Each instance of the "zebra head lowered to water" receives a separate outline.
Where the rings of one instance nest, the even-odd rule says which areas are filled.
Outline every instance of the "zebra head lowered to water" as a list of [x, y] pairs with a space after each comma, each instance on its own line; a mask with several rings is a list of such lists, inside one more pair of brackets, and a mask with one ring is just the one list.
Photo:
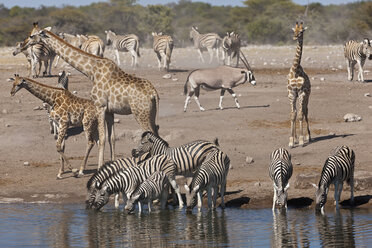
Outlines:
[[353, 190], [354, 186], [354, 173], [355, 155], [354, 151], [350, 148], [346, 146], [339, 146], [332, 150], [330, 155], [325, 162], [321, 174], [320, 180], [318, 185], [312, 184], [317, 189], [316, 194], [316, 210], [324, 213], [324, 206], [327, 200], [327, 196], [330, 184], [334, 184], [335, 188], [335, 192], [334, 195], [336, 208], [340, 207], [339, 206], [339, 202], [343, 186], [343, 182], [346, 181], [350, 185], [351, 195], [350, 199], [350, 203], [353, 204], [354, 200]]
[[[195, 70], [190, 73], [188, 77], [184, 86], [184, 95], [188, 94], [185, 101], [184, 112], [186, 112], [190, 99], [193, 95], [196, 103], [201, 111], [206, 111], [201, 105], [199, 101], [200, 87], [208, 91], [221, 90], [219, 106], [220, 109], [223, 109], [222, 104], [224, 94], [226, 90], [232, 95], [235, 101], [237, 107], [239, 110], [240, 106], [237, 97], [232, 88], [247, 82], [251, 83], [252, 85], [256, 85], [256, 81], [252, 70], [244, 56], [242, 52], [243, 59], [242, 60], [246, 68], [235, 68], [227, 66], [220, 66], [215, 68], [201, 69]], [[188, 93], [188, 86], [191, 89]]]

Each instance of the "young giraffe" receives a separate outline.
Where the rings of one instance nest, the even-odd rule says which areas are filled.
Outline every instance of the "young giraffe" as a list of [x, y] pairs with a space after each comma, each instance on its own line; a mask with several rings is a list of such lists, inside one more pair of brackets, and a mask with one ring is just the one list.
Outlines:
[[[302, 21], [299, 26], [297, 21], [296, 25], [293, 29], [294, 33], [293, 40], [297, 40], [297, 47], [295, 57], [291, 68], [287, 78], [288, 78], [287, 88], [289, 101], [291, 106], [291, 135], [289, 139], [289, 147], [293, 147], [295, 142], [296, 134], [296, 117], [297, 113], [296, 102], [297, 98], [299, 99], [299, 103], [298, 116], [300, 128], [299, 145], [302, 146], [311, 140], [308, 119], [308, 103], [311, 90], [310, 80], [300, 64], [301, 60], [303, 44], [303, 34], [307, 27], [303, 27]], [[303, 118], [305, 117], [307, 129], [307, 134], [304, 140], [303, 131]]]
[[36, 22], [23, 48], [41, 42], [45, 43], [51, 48], [62, 58], [73, 67], [89, 77], [93, 84], [91, 92], [91, 97], [97, 109], [99, 115], [98, 119], [99, 141], [99, 168], [103, 163], [103, 158], [105, 139], [105, 119], [107, 124], [108, 134], [111, 153], [111, 159], [114, 160], [115, 141], [114, 128], [114, 113], [126, 115], [133, 114], [136, 120], [143, 130], [147, 130], [158, 134], [158, 127], [155, 123], [156, 116], [158, 111], [159, 96], [154, 86], [147, 80], [126, 73], [117, 66], [112, 60], [95, 56], [87, 53], [71, 45], [50, 31], [50, 27], [41, 30]]
[[20, 89], [24, 88], [38, 98], [52, 106], [53, 106], [50, 112], [50, 117], [57, 122], [59, 127], [58, 138], [56, 142], [57, 150], [61, 157], [61, 166], [56, 179], [61, 179], [61, 175], [64, 171], [64, 162], [68, 165], [69, 169], [72, 169], [71, 165], [64, 153], [65, 141], [65, 137], [67, 129], [70, 125], [75, 126], [83, 126], [88, 141], [85, 156], [79, 171], [78, 177], [82, 176], [86, 165], [89, 154], [96, 141], [98, 140], [98, 133], [97, 128], [98, 124], [97, 120], [98, 116], [96, 108], [91, 100], [80, 98], [74, 95], [67, 90], [57, 87], [52, 87], [42, 84], [31, 79], [15, 75], [15, 78], [11, 78], [7, 81], [13, 82], [13, 86], [11, 90], [11, 95], [14, 96]]

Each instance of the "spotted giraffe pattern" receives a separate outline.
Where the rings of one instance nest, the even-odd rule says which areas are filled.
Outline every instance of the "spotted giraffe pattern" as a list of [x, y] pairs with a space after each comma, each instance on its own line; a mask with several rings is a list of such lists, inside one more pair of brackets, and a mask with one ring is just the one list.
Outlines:
[[155, 123], [158, 108], [159, 96], [154, 86], [147, 80], [126, 73], [117, 66], [112, 60], [95, 56], [87, 53], [71, 45], [50, 31], [50, 28], [40, 29], [35, 22], [34, 26], [30, 33], [31, 34], [25, 46], [34, 44], [38, 42], [42, 42], [46, 44], [68, 63], [88, 77], [94, 83], [91, 92], [91, 97], [97, 109], [99, 115], [98, 119], [99, 139], [99, 168], [103, 163], [103, 156], [105, 140], [105, 127], [104, 122], [106, 119], [111, 153], [111, 159], [114, 160], [115, 141], [114, 128], [114, 113], [125, 115], [133, 114], [136, 120], [143, 130], [147, 130], [158, 134], [158, 127]]
[[85, 156], [80, 168], [78, 176], [82, 176], [85, 169], [88, 157], [91, 150], [98, 139], [98, 133], [97, 129], [98, 123], [98, 115], [97, 110], [92, 101], [87, 99], [77, 97], [67, 90], [55, 87], [51, 87], [40, 83], [28, 78], [16, 76], [14, 77], [16, 78], [9, 80], [13, 82], [13, 86], [11, 90], [11, 95], [14, 96], [20, 89], [24, 88], [38, 98], [52, 106], [53, 106], [50, 112], [50, 116], [54, 121], [58, 123], [59, 127], [58, 137], [56, 142], [57, 150], [61, 158], [61, 166], [56, 179], [61, 179], [61, 175], [64, 171], [64, 164], [65, 162], [68, 166], [71, 170], [71, 165], [64, 153], [65, 141], [65, 135], [69, 126], [81, 126], [82, 124], [88, 142], [87, 144]]
[[[293, 28], [294, 34], [293, 39], [297, 41], [297, 47], [295, 57], [292, 66], [288, 75], [288, 81], [287, 86], [288, 96], [291, 108], [291, 112], [290, 116], [291, 120], [291, 135], [289, 139], [289, 147], [293, 147], [295, 142], [296, 134], [296, 122], [297, 112], [296, 101], [298, 97], [299, 108], [298, 109], [298, 117], [300, 129], [300, 134], [298, 143], [301, 146], [311, 141], [308, 119], [308, 105], [311, 88], [309, 77], [307, 75], [300, 64], [301, 60], [303, 45], [303, 33], [308, 28], [304, 27], [302, 22], [300, 25], [297, 22], [295, 28]], [[306, 122], [307, 132], [305, 139], [303, 133], [303, 121], [304, 117]]]

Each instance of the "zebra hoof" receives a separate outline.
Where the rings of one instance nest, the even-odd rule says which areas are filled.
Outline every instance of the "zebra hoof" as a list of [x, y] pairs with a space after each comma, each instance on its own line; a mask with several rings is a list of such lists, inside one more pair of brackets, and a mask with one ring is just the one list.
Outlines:
[[56, 179], [59, 180], [63, 178], [59, 175], [58, 174]]
[[84, 176], [84, 173], [82, 172], [75, 175], [77, 176], [75, 177], [80, 178]]

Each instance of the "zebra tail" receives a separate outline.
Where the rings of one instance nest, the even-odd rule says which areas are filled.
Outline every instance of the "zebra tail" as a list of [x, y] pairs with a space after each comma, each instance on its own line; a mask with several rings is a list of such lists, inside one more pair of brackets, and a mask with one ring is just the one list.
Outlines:
[[138, 57], [140, 57], [139, 47], [140, 43], [139, 45], [139, 41], [138, 39], [136, 46], [136, 52]]

